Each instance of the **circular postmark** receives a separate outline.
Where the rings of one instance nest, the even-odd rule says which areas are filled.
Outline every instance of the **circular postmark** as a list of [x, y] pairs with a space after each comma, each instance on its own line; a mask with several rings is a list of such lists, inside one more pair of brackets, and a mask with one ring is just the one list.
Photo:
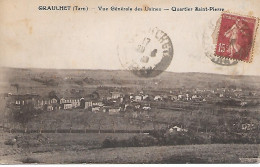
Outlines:
[[129, 33], [120, 44], [118, 47], [118, 54], [121, 64], [125, 69], [129, 70], [139, 77], [153, 77], [158, 75], [167, 69], [171, 62], [173, 57], [173, 46], [171, 40], [167, 34], [161, 30], [157, 28], [151, 28], [146, 31], [139, 31], [130, 37]]
[[203, 33], [203, 44], [205, 52], [205, 54], [213, 63], [224, 66], [230, 66], [238, 64], [238, 61], [233, 59], [229, 59], [222, 57], [216, 56], [215, 53], [215, 49], [217, 42], [217, 37], [220, 25], [221, 19], [219, 18], [213, 18], [210, 23], [206, 28]]

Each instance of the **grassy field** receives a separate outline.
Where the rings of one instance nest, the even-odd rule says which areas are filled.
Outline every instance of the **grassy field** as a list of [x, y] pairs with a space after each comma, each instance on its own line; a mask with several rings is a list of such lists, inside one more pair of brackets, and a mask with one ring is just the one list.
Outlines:
[[[260, 145], [254, 144], [219, 144], [197, 145], [171, 146], [134, 147], [116, 148], [104, 148], [100, 147], [103, 140], [108, 137], [116, 137], [119, 139], [126, 139], [136, 134], [23, 134], [19, 134], [1, 133], [0, 152], [0, 163], [18, 164], [23, 163], [78, 163], [76, 164], [85, 163], [254, 163], [259, 162], [259, 151]], [[18, 136], [16, 145], [4, 145], [4, 141], [14, 138], [14, 136]]]
[[[111, 129], [120, 130], [140, 130], [139, 122], [140, 124], [141, 120], [136, 119], [132, 119], [132, 113], [128, 113], [131, 114], [126, 116], [123, 114], [113, 115], [109, 115], [109, 113], [94, 113], [86, 111], [81, 112], [77, 109], [70, 111], [63, 111], [43, 112], [39, 117], [35, 117], [26, 124], [25, 127], [21, 127], [21, 125], [14, 122], [14, 128], [20, 129], [24, 129], [26, 127], [29, 129], [39, 130], [40, 129], [54, 130], [56, 129], [82, 129], [80, 130], [89, 129], [93, 129], [98, 130], [99, 128], [102, 130], [113, 130]], [[151, 122], [147, 122], [142, 126], [142, 130], [152, 130], [153, 126]]]

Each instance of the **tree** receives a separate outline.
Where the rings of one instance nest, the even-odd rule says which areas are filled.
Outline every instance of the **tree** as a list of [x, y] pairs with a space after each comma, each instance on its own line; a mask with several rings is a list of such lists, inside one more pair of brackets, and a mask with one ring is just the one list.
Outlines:
[[87, 128], [90, 128], [90, 125], [88, 120], [86, 118], [84, 121], [85, 130], [85, 134], [87, 132]]
[[62, 120], [60, 119], [56, 119], [52, 122], [51, 127], [54, 127], [55, 133], [57, 133], [59, 128], [61, 127]]
[[97, 120], [98, 124], [98, 128], [99, 134], [101, 133], [101, 129], [104, 125], [104, 118], [102, 114], [103, 113], [97, 113], [98, 115], [97, 114], [98, 122]]
[[139, 127], [140, 133], [142, 132], [144, 127], [145, 127], [146, 123], [146, 122], [141, 114], [140, 113], [139, 118], [137, 122], [137, 126]]
[[22, 108], [18, 110], [15, 110], [11, 113], [13, 113], [13, 117], [14, 121], [18, 122], [19, 123], [24, 127], [26, 126], [29, 121], [35, 117], [35, 115], [40, 113], [41, 112], [40, 110], [36, 110], [33, 105], [32, 103], [29, 103], [20, 107]]
[[[116, 125], [117, 125], [119, 121], [117, 116], [112, 116], [111, 117], [110, 116], [112, 125], [113, 131], [114, 134], [116, 130]], [[128, 125], [127, 124], [129, 123], [125, 121], [124, 124]]]
[[48, 94], [49, 98], [56, 98], [57, 97], [56, 92], [52, 90], [52, 92], [51, 90]]
[[11, 84], [11, 86], [15, 87], [18, 94], [19, 88], [19, 84], [15, 83], [16, 84]]
[[98, 122], [98, 128], [99, 132], [98, 130], [99, 134], [101, 133], [101, 129], [103, 126], [102, 119], [99, 119]]
[[153, 130], [156, 130], [157, 121], [156, 123], [157, 114], [155, 113], [154, 113], [152, 114], [151, 115], [151, 121], [153, 125]]
[[207, 115], [203, 115], [201, 118], [200, 123], [203, 129], [205, 129], [206, 134], [207, 133], [210, 126], [210, 122], [211, 124], [210, 120], [211, 122], [210, 116]]

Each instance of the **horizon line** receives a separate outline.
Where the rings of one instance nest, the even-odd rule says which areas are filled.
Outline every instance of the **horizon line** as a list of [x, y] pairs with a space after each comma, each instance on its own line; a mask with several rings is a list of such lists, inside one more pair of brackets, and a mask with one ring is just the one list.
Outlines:
[[[83, 70], [92, 71], [127, 71], [131, 72], [130, 70], [124, 69], [98, 69], [100, 68], [95, 69], [91, 69], [75, 68], [50, 68], [34, 67], [18, 67], [4, 66], [0, 66], [0, 68], [18, 69], [27, 69], [34, 70], [32, 69], [45, 70], [78, 70], [85, 71]], [[168, 70], [162, 72], [162, 73], [166, 72], [167, 73], [179, 73], [177, 74], [185, 73], [195, 73], [206, 74], [210, 74], [226, 76], [234, 76], [238, 77], [245, 76], [260, 77], [260, 75], [252, 75], [254, 74], [246, 75], [231, 75], [218, 73], [208, 72], [200, 72], [196, 71], [192, 72], [183, 72], [167, 71]]]

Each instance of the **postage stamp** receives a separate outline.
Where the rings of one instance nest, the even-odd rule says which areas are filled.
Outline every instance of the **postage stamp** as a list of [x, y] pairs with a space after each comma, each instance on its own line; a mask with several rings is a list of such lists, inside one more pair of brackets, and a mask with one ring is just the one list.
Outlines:
[[143, 30], [138, 32], [130, 38], [124, 39], [124, 43], [123, 41], [118, 49], [119, 58], [121, 63], [123, 67], [132, 72], [136, 75], [140, 77], [153, 77], [158, 75], [167, 69], [170, 64], [173, 57], [173, 46], [171, 40], [167, 34], [163, 31], [156, 27], [157, 28], [151, 28], [147, 30]]
[[215, 50], [217, 42], [217, 37], [220, 25], [221, 19], [219, 16], [215, 16], [209, 21], [207, 26], [205, 26], [205, 27], [202, 38], [202, 42], [204, 50], [205, 55], [214, 63], [218, 65], [225, 66], [233, 66], [238, 64], [239, 62], [238, 60], [232, 59], [228, 59], [224, 57], [215, 56]]
[[219, 57], [247, 62], [251, 62], [253, 57], [253, 52], [255, 36], [258, 25], [258, 19], [254, 17], [250, 17], [237, 15], [228, 13], [224, 12], [226, 13], [222, 13], [218, 36], [217, 39], [217, 44], [215, 50], [215, 55]]

